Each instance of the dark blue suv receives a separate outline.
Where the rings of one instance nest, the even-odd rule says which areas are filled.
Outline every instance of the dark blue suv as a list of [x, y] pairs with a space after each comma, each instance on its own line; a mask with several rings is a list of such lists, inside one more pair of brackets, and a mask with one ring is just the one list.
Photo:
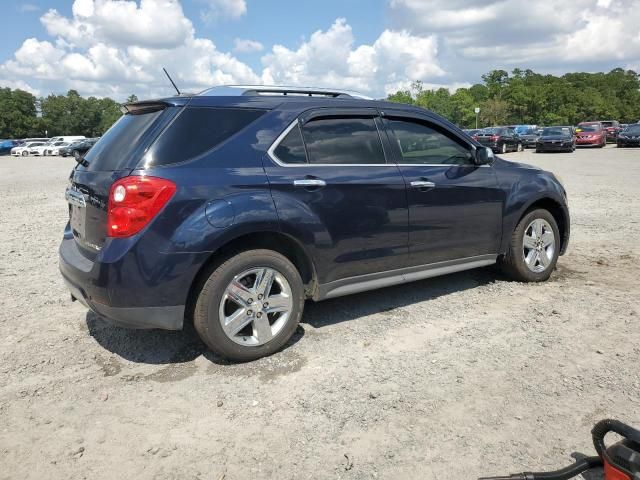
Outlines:
[[366, 99], [339, 91], [252, 87], [212, 89], [200, 94], [127, 104], [125, 114], [92, 148], [72, 172], [66, 193], [70, 216], [60, 248], [60, 269], [73, 297], [104, 318], [127, 327], [181, 329], [185, 321], [192, 321], [204, 342], [217, 353], [234, 360], [249, 360], [273, 353], [285, 344], [299, 324], [306, 299], [320, 300], [498, 263], [514, 280], [546, 281], [568, 245], [570, 225], [566, 193], [561, 183], [549, 172], [498, 158], [446, 120], [421, 108]]

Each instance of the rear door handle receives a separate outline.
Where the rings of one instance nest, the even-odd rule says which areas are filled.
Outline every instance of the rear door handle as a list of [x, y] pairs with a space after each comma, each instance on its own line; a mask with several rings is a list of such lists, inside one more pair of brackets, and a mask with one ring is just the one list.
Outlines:
[[326, 181], [319, 179], [310, 179], [306, 179], [296, 180], [295, 179], [293, 183], [295, 187], [310, 188], [317, 188], [326, 186]]
[[417, 188], [422, 189], [429, 188], [433, 188], [436, 186], [434, 182], [429, 181], [425, 180], [419, 180], [415, 181], [412, 181], [410, 184], [412, 188]]

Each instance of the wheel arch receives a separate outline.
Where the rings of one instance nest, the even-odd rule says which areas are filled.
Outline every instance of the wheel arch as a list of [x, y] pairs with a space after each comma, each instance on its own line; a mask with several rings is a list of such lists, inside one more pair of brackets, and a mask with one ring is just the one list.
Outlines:
[[267, 249], [275, 251], [281, 254], [291, 261], [300, 274], [307, 298], [311, 298], [316, 287], [316, 269], [312, 258], [300, 243], [290, 236], [278, 231], [258, 231], [239, 235], [228, 240], [213, 252], [202, 265], [195, 276], [190, 286], [186, 304], [185, 317], [188, 321], [192, 320], [193, 310], [197, 296], [213, 269], [227, 258], [243, 251], [258, 249]]
[[568, 244], [570, 224], [568, 210], [558, 201], [550, 197], [542, 197], [530, 203], [522, 212], [515, 223], [514, 227], [530, 212], [536, 209], [545, 209], [553, 216], [558, 226], [560, 237], [560, 255], [563, 255], [566, 251]]

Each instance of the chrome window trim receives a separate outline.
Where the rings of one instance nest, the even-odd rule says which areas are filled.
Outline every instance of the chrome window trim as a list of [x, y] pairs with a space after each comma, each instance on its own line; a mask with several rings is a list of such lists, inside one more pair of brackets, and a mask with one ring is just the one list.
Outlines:
[[271, 160], [279, 166], [287, 168], [322, 167], [335, 167], [339, 166], [352, 167], [413, 167], [420, 166], [429, 167], [452, 166], [470, 166], [478, 168], [487, 167], [491, 167], [491, 165], [478, 165], [470, 164], [466, 165], [442, 163], [440, 164], [408, 164], [391, 162], [393, 163], [375, 164], [312, 164], [308, 163], [294, 164], [289, 164], [280, 160], [275, 153], [275, 150], [292, 129], [299, 125], [300, 123], [297, 117], [274, 141], [267, 151], [267, 153]]
[[[370, 164], [343, 164], [339, 163], [333, 164], [308, 163], [300, 164], [288, 164], [280, 160], [275, 153], [275, 150], [292, 129], [299, 125], [299, 120], [297, 117], [276, 139], [268, 150], [267, 153], [276, 164], [282, 167], [290, 168], [311, 167], [336, 167], [340, 166], [351, 167], [361, 166], [366, 167], [395, 167], [396, 163]], [[382, 145], [383, 149], [384, 145]]]

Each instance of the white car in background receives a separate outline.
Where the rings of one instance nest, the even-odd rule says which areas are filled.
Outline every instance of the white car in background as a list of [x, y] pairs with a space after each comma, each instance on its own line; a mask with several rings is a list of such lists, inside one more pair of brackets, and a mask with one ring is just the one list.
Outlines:
[[68, 142], [55, 142], [54, 145], [46, 149], [45, 150], [45, 155], [47, 155], [58, 156], [60, 152], [59, 153], [60, 149], [70, 145], [72, 143]]
[[28, 156], [31, 148], [33, 148], [45, 145], [46, 142], [29, 142], [22, 146], [11, 148], [11, 155], [16, 156]]
[[56, 146], [56, 143], [63, 143], [61, 142], [48, 142], [39, 146], [31, 147], [29, 150], [29, 154], [37, 156], [42, 156], [46, 155], [46, 151]]

